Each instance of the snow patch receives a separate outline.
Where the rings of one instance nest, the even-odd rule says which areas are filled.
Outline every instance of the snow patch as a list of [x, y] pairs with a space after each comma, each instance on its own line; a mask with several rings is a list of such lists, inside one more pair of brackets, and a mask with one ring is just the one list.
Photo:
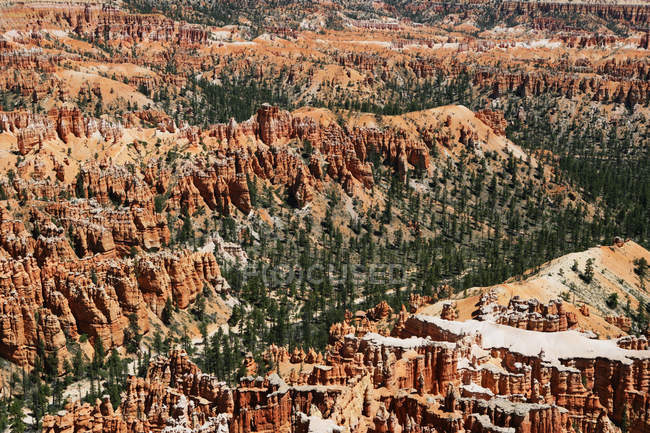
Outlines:
[[441, 329], [457, 335], [473, 335], [480, 334], [482, 338], [482, 349], [505, 348], [513, 352], [532, 357], [542, 354], [542, 360], [557, 366], [561, 365], [560, 360], [576, 358], [589, 359], [603, 358], [621, 362], [625, 364], [632, 364], [634, 359], [650, 359], [650, 350], [629, 350], [618, 347], [616, 340], [597, 340], [592, 338], [587, 334], [571, 330], [560, 332], [549, 333], [525, 330], [488, 322], [472, 320], [464, 322], [449, 321], [436, 317], [419, 314], [413, 317], [423, 322], [431, 323]]
[[461, 389], [465, 390], [471, 393], [485, 394], [490, 396], [494, 395], [491, 390], [490, 390], [479, 385], [473, 382], [468, 385], [461, 385]]
[[341, 433], [344, 431], [343, 427], [337, 425], [334, 421], [327, 419], [323, 419], [317, 416], [308, 416], [300, 411], [298, 414], [300, 424], [308, 425], [307, 433]]
[[422, 347], [437, 345], [443, 345], [452, 349], [456, 347], [455, 343], [445, 342], [433, 342], [430, 338], [410, 337], [405, 339], [393, 337], [388, 337], [375, 333], [370, 332], [365, 334], [362, 338], [362, 340], [376, 346], [381, 346], [399, 348], [405, 350], [411, 350]]

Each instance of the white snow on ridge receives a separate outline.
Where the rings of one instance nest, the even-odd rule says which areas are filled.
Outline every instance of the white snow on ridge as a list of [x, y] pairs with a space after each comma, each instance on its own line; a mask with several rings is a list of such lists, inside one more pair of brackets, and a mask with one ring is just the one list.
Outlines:
[[308, 433], [340, 433], [344, 431], [343, 427], [338, 426], [335, 422], [329, 419], [324, 419], [318, 416], [313, 415], [309, 416], [299, 411], [298, 415], [302, 424], [308, 426]]
[[551, 333], [525, 330], [483, 321], [470, 320], [463, 322], [449, 321], [436, 317], [419, 314], [414, 316], [419, 321], [431, 323], [442, 329], [457, 335], [467, 335], [480, 334], [482, 338], [482, 348], [487, 349], [506, 348], [513, 352], [532, 357], [544, 352], [543, 360], [557, 365], [561, 359], [580, 358], [587, 359], [604, 358], [619, 361], [625, 364], [631, 364], [634, 359], [650, 359], [650, 350], [629, 350], [618, 347], [615, 340], [597, 340], [591, 338], [586, 334], [571, 330]]
[[517, 42], [515, 47], [522, 48], [545, 48], [556, 49], [562, 46], [562, 41], [552, 41], [548, 39], [539, 39], [541, 40], [536, 40], [529, 42]]
[[494, 395], [491, 390], [490, 390], [479, 385], [473, 382], [469, 383], [471, 384], [465, 385], [461, 385], [461, 389], [467, 390], [468, 392], [473, 393], [480, 393], [492, 396]]
[[376, 333], [368, 332], [362, 338], [362, 340], [366, 341], [376, 346], [383, 346], [400, 348], [406, 350], [412, 350], [421, 347], [436, 345], [446, 345], [453, 349], [456, 345], [454, 343], [444, 342], [435, 342], [428, 338], [413, 337], [405, 338], [387, 337]]

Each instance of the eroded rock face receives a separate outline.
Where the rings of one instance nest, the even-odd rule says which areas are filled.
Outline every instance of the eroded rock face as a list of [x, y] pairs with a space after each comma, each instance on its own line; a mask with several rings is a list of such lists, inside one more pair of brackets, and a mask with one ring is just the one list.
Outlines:
[[265, 377], [243, 377], [237, 387], [231, 389], [215, 378], [201, 373], [184, 352], [176, 350], [151, 362], [146, 379], [131, 378], [120, 407], [113, 411], [104, 403], [70, 406], [67, 411], [44, 421], [47, 432], [60, 432], [57, 426], [82, 425], [96, 430], [109, 422], [126, 432], [182, 427], [186, 431], [218, 431], [219, 425], [233, 432], [265, 432], [316, 431], [385, 432], [444, 432], [537, 433], [614, 432], [624, 416], [629, 420], [629, 432], [640, 433], [648, 430], [648, 371], [650, 356], [645, 338], [626, 338], [615, 341], [592, 340], [586, 335], [575, 332], [531, 331], [487, 321], [460, 322], [422, 315], [407, 316], [405, 308], [399, 314], [402, 327], [398, 337], [388, 337], [375, 332], [395, 317], [380, 304], [367, 312], [347, 313], [345, 323], [332, 327], [329, 346], [324, 354], [295, 349], [291, 355], [286, 348], [272, 346], [267, 353], [282, 373], [282, 377], [274, 372]]
[[[65, 338], [75, 340], [82, 334], [102, 340], [106, 349], [124, 344], [124, 329], [134, 313], [143, 332], [148, 331], [147, 312], [160, 316], [168, 298], [181, 308], [187, 308], [205, 286], [219, 291], [224, 284], [213, 253], [166, 252], [172, 236], [169, 224], [160, 210], [184, 211], [191, 215], [203, 208], [229, 214], [237, 209], [246, 215], [252, 209], [249, 184], [260, 180], [285, 187], [297, 206], [305, 206], [326, 181], [339, 182], [350, 195], [360, 188], [372, 188], [374, 181], [367, 154], [376, 152], [404, 176], [413, 167], [426, 170], [429, 166], [429, 147], [437, 145], [436, 140], [411, 135], [399, 130], [341, 126], [335, 123], [327, 125], [265, 104], [248, 122], [213, 125], [209, 130], [185, 127], [178, 129], [161, 118], [159, 123], [168, 131], [173, 130], [192, 145], [202, 140], [211, 152], [180, 159], [172, 163], [154, 158], [140, 165], [122, 165], [106, 160], [82, 162], [76, 175], [70, 173], [69, 160], [57, 158], [47, 151], [48, 157], [43, 160], [31, 159], [18, 167], [18, 175], [7, 187], [24, 200], [44, 200], [30, 212], [30, 229], [5, 217], [0, 235], [2, 254], [9, 268], [29, 266], [31, 280], [10, 283], [0, 299], [5, 300], [1, 354], [20, 364], [33, 363], [38, 341], [44, 339], [47, 352], [65, 355]], [[32, 115], [22, 112], [1, 113], [0, 124], [3, 130], [18, 137], [22, 153], [38, 152], [51, 141], [57, 146], [66, 146], [76, 140], [102, 139], [109, 144], [121, 139], [122, 127], [83, 116], [79, 108], [53, 108], [47, 115]], [[369, 317], [354, 324], [358, 334], [377, 330], [371, 321], [391, 316], [392, 310], [386, 303], [367, 313]], [[306, 160], [288, 142], [309, 142], [314, 153]], [[466, 131], [460, 142], [470, 146], [473, 135]], [[36, 131], [31, 142], [25, 131]], [[135, 261], [127, 257], [141, 252]]]
[[[273, 106], [263, 105], [251, 119], [238, 123], [233, 120], [226, 124], [212, 125], [208, 131], [192, 131], [190, 142], [204, 141], [208, 149], [215, 151], [209, 156], [195, 156], [176, 165], [177, 181], [172, 184], [163, 181], [172, 177], [169, 167], [162, 161], [151, 160], [143, 171], [141, 179], [156, 193], [166, 192], [169, 206], [174, 209], [186, 209], [191, 213], [203, 206], [228, 215], [236, 209], [247, 215], [252, 208], [248, 182], [258, 179], [286, 187], [294, 203], [300, 208], [310, 202], [326, 181], [338, 181], [351, 196], [359, 188], [372, 188], [374, 180], [368, 157], [369, 152], [377, 152], [405, 176], [407, 171], [413, 168], [425, 170], [430, 166], [429, 147], [436, 144], [435, 139], [429, 140], [423, 132], [421, 139], [409, 138], [402, 132], [390, 129], [356, 128], [349, 129], [335, 124], [323, 125], [308, 117], [299, 117]], [[82, 169], [80, 181], [104, 205], [111, 197], [121, 203], [134, 203], [144, 207], [150, 198], [136, 175], [130, 177], [122, 170], [99, 164], [99, 169], [90, 167]], [[287, 143], [296, 141], [311, 143], [313, 153], [307, 162]]]
[[564, 303], [559, 299], [553, 300], [546, 304], [541, 303], [536, 299], [522, 299], [518, 296], [513, 297], [507, 306], [500, 305], [497, 301], [497, 293], [493, 290], [487, 292], [482, 295], [477, 305], [478, 309], [477, 320], [487, 320], [522, 329], [543, 332], [559, 332], [574, 328], [578, 322], [576, 314], [565, 310]]
[[96, 119], [84, 117], [78, 107], [72, 108], [54, 108], [46, 115], [33, 114], [25, 111], [0, 112], [0, 132], [6, 131], [16, 136], [19, 152], [24, 155], [41, 146], [47, 141], [58, 140], [68, 143], [73, 138], [88, 138], [96, 134], [104, 141], [113, 143], [120, 138], [123, 132], [122, 126], [102, 119]]
[[[645, 347], [643, 343], [625, 340], [612, 345], [603, 341], [591, 341], [585, 336], [564, 345], [564, 334], [558, 334], [556, 342], [552, 338], [543, 343], [540, 332], [497, 330], [499, 325], [491, 323], [481, 326], [476, 322], [459, 325], [427, 316], [413, 316], [407, 320], [403, 335], [430, 335], [434, 338], [459, 344], [466, 338], [478, 339], [480, 346], [489, 349], [489, 356], [500, 358], [500, 367], [486, 364], [481, 367], [458, 367], [463, 384], [473, 383], [481, 387], [471, 387], [483, 392], [487, 390], [493, 395], [521, 395], [525, 401], [557, 405], [568, 410], [568, 418], [583, 431], [596, 431], [603, 422], [603, 412], [618, 423], [624, 408], [636, 404], [637, 393], [648, 394], [644, 382], [646, 373], [640, 372], [649, 361], [650, 351], [636, 352], [636, 347]], [[644, 415], [632, 422], [637, 425], [636, 432], [648, 428]], [[587, 355], [582, 345], [596, 347], [596, 351]], [[635, 350], [611, 349], [617, 345], [621, 348], [632, 346]], [[495, 332], [507, 337], [498, 343]], [[539, 338], [540, 344], [533, 343], [535, 338]], [[533, 339], [527, 343], [524, 339]], [[549, 431], [565, 431], [553, 429]]]
[[111, 40], [121, 40], [141, 42], [146, 41], [170, 42], [185, 45], [192, 45], [205, 42], [209, 36], [209, 32], [206, 28], [181, 22], [176, 22], [158, 14], [131, 14], [108, 5], [76, 3], [62, 4], [43, 2], [32, 4], [22, 5], [20, 19], [31, 24], [35, 31], [42, 29], [47, 23], [57, 23], [61, 28], [93, 41], [100, 39]]
[[621, 316], [605, 316], [605, 320], [609, 323], [616, 326], [625, 332], [629, 332], [631, 328], [631, 320], [629, 317]]
[[593, 14], [607, 20], [619, 20], [640, 25], [647, 24], [650, 20], [650, 8], [646, 5], [638, 4], [608, 4], [586, 3], [571, 4], [569, 3], [544, 3], [534, 4], [527, 2], [512, 1], [504, 3], [500, 7], [499, 13], [505, 14], [514, 12], [518, 14], [524, 14], [534, 16], [541, 14], [545, 16], [549, 16], [555, 14], [565, 14], [569, 13], [586, 14]]
[[474, 83], [479, 86], [492, 89], [492, 94], [495, 98], [511, 92], [524, 97], [537, 96], [546, 92], [552, 92], [561, 94], [569, 98], [582, 94], [588, 94], [594, 101], [624, 103], [632, 106], [641, 101], [647, 100], [650, 90], [650, 86], [647, 81], [636, 81], [632, 82], [626, 81], [610, 80], [599, 77], [567, 76], [562, 74], [551, 74], [539, 72], [533, 73], [510, 73], [494, 70], [478, 71], [474, 76]]
[[77, 255], [81, 257], [96, 253], [111, 254], [115, 248], [120, 249], [124, 254], [132, 247], [138, 247], [148, 250], [161, 248], [169, 242], [170, 238], [169, 228], [161, 215], [156, 214], [151, 210], [134, 206], [126, 208], [110, 209], [102, 207], [93, 199], [82, 199], [69, 203], [59, 202], [50, 204], [45, 208], [48, 214], [60, 221], [65, 231], [70, 233], [71, 237], [74, 242]]
[[36, 147], [42, 145], [44, 141], [56, 139], [56, 131], [51, 121], [44, 116], [24, 111], [14, 111], [12, 112], [0, 112], [0, 131], [12, 133], [16, 135], [19, 152], [24, 155]]
[[504, 136], [507, 125], [503, 112], [498, 110], [485, 109], [477, 112], [475, 116], [492, 128], [493, 131], [498, 135]]
[[[163, 131], [173, 130], [175, 134], [191, 143], [206, 142], [211, 154], [180, 160], [172, 168], [164, 160], [150, 159], [144, 167], [124, 166], [104, 160], [83, 163], [74, 179], [66, 172], [69, 161], [51, 160], [56, 180], [62, 182], [67, 194], [94, 200], [103, 207], [114, 205], [121, 206], [108, 219], [115, 223], [98, 224], [111, 227], [113, 242], [118, 249], [138, 245], [148, 249], [162, 247], [170, 237], [154, 212], [154, 197], [165, 194], [168, 209], [186, 209], [190, 214], [202, 207], [228, 214], [238, 210], [247, 215], [252, 208], [248, 182], [258, 179], [286, 187], [294, 203], [301, 208], [310, 202], [326, 181], [337, 181], [352, 195], [360, 188], [372, 188], [374, 180], [368, 157], [369, 152], [379, 153], [404, 176], [413, 167], [425, 170], [430, 166], [428, 147], [436, 143], [406, 137], [404, 133], [390, 129], [358, 128], [348, 129], [335, 124], [323, 126], [309, 117], [297, 117], [276, 107], [265, 105], [249, 121], [238, 123], [218, 124], [203, 132], [194, 127], [177, 129], [164, 118], [158, 122]], [[83, 117], [77, 108], [51, 109], [47, 116], [33, 115], [22, 112], [0, 113], [0, 128], [17, 137], [19, 150], [23, 155], [39, 149], [47, 142], [68, 144], [71, 140], [98, 137], [109, 144], [118, 141], [123, 133], [122, 125], [114, 125], [102, 120]], [[57, 203], [49, 211], [64, 219], [88, 219], [88, 206], [80, 204], [62, 206]], [[22, 195], [57, 199], [56, 184], [48, 185], [48, 191], [35, 191], [42, 186], [33, 182], [24, 186]], [[27, 165], [21, 169], [21, 177], [43, 178], [43, 182], [50, 182], [46, 166]], [[314, 151], [307, 162], [287, 144], [291, 141], [310, 142]], [[138, 230], [129, 226], [132, 220]]]
[[133, 260], [119, 253], [121, 243], [143, 247], [160, 244], [160, 238], [147, 235], [146, 218], [130, 212], [114, 214], [104, 208], [96, 207], [82, 199], [74, 205], [53, 203], [42, 212], [32, 208], [30, 222], [34, 228], [31, 234], [27, 231], [23, 222], [10, 219], [6, 211], [0, 213], [0, 267], [3, 278], [0, 287], [0, 355], [20, 365], [33, 364], [40, 344], [47, 354], [56, 354], [61, 362], [68, 357], [67, 342], [77, 340], [84, 333], [93, 341], [100, 338], [106, 349], [124, 344], [124, 331], [132, 320], [136, 320], [142, 333], [146, 333], [150, 326], [148, 315], [152, 312], [159, 316], [168, 297], [176, 300], [179, 308], [186, 308], [204, 288], [222, 290], [223, 282], [215, 257], [211, 252], [190, 252], [186, 250], [160, 253], [146, 253]]
[[94, 407], [87, 404], [69, 405], [64, 413], [54, 416], [47, 416], [43, 421], [43, 432], [63, 432], [69, 426], [74, 426], [74, 432], [86, 428], [93, 430], [109, 432], [162, 431], [167, 428], [179, 428], [183, 431], [220, 432], [290, 432], [291, 397], [288, 386], [276, 374], [265, 378], [244, 377], [237, 389], [231, 389], [214, 377], [201, 373], [197, 366], [191, 362], [185, 352], [176, 350], [170, 353], [168, 358], [159, 358], [151, 362], [146, 379], [130, 377], [121, 405], [113, 411], [107, 404], [98, 402]]
[[[370, 159], [379, 157], [405, 180], [410, 170], [426, 171], [431, 168], [430, 154], [436, 146], [461, 147], [471, 150], [480, 150], [482, 139], [471, 125], [438, 128], [434, 123], [409, 131], [399, 128], [341, 126], [336, 122], [323, 123], [308, 115], [292, 113], [265, 104], [247, 121], [213, 125], [204, 130], [186, 126], [179, 128], [167, 117], [148, 111], [139, 112], [140, 117], [158, 125], [153, 134], [173, 134], [174, 138], [195, 147], [200, 144], [206, 152], [192, 152], [182, 158], [176, 154], [152, 157], [139, 164], [119, 164], [108, 158], [80, 162], [77, 171], [72, 171], [70, 158], [55, 156], [46, 145], [65, 146], [86, 140], [100, 140], [103, 146], [119, 145], [124, 147], [116, 153], [133, 152], [139, 154], [144, 150], [139, 142], [123, 143], [124, 128], [102, 120], [84, 117], [77, 108], [54, 108], [46, 116], [28, 115], [22, 112], [1, 113], [0, 127], [16, 136], [20, 152], [34, 156], [42, 152], [48, 158], [27, 160], [19, 168], [19, 177], [12, 186], [22, 198], [46, 198], [51, 201], [48, 212], [65, 221], [65, 227], [73, 226], [82, 256], [90, 251], [86, 243], [103, 243], [105, 251], [114, 248], [122, 255], [132, 247], [161, 250], [169, 241], [169, 231], [158, 213], [164, 210], [183, 211], [193, 214], [203, 208], [228, 215], [238, 211], [247, 215], [252, 209], [250, 185], [269, 183], [285, 188], [290, 202], [299, 207], [307, 206], [327, 182], [338, 182], [351, 197], [374, 186], [374, 178]], [[491, 111], [483, 117], [491, 127], [499, 128], [499, 115]], [[62, 203], [60, 199], [67, 196], [90, 200], [87, 205], [82, 202]], [[312, 153], [301, 155], [296, 143], [307, 149], [307, 142]], [[131, 115], [124, 122], [135, 122], [136, 115]], [[162, 198], [162, 209], [157, 209], [156, 200]], [[115, 209], [99, 211], [96, 206]], [[104, 227], [104, 234], [96, 231], [99, 226]]]
[[167, 299], [173, 299], [178, 307], [184, 309], [191, 303], [202, 290], [204, 284], [209, 283], [220, 288], [223, 283], [218, 265], [214, 256], [211, 252], [194, 252], [184, 251], [179, 254], [165, 251], [146, 256], [137, 262], [136, 272], [139, 286], [147, 303], [154, 312], [161, 313]]

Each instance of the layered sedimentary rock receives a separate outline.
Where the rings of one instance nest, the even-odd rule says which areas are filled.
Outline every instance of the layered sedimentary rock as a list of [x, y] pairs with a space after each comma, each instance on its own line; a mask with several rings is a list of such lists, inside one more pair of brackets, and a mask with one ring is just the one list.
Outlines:
[[92, 136], [98, 132], [104, 141], [113, 142], [118, 140], [122, 133], [122, 129], [121, 125], [116, 125], [101, 119], [101, 120], [84, 117], [78, 107], [70, 108], [64, 107], [59, 109], [54, 108], [48, 112], [48, 117], [55, 125], [59, 138], [67, 144], [71, 135], [78, 138], [87, 138]]
[[485, 109], [477, 112], [475, 116], [492, 128], [495, 133], [499, 135], [505, 135], [505, 131], [507, 126], [507, 122], [504, 117], [504, 112], [496, 110]]
[[34, 148], [40, 146], [47, 140], [53, 140], [57, 138], [55, 129], [51, 121], [44, 116], [30, 113], [25, 111], [16, 111], [12, 112], [0, 112], [0, 131], [14, 134], [16, 137], [19, 151], [23, 156]]
[[175, 21], [158, 14], [132, 14], [106, 5], [87, 3], [56, 3], [41, 2], [32, 4], [23, 5], [19, 16], [25, 23], [30, 22], [33, 26], [33, 31], [37, 31], [51, 23], [56, 23], [63, 29], [73, 32], [82, 37], [92, 39], [119, 39], [135, 41], [157, 41], [172, 42], [178, 44], [195, 44], [205, 42], [209, 36], [209, 32], [203, 27]]
[[631, 320], [629, 317], [621, 316], [605, 316], [605, 320], [609, 323], [616, 326], [625, 332], [629, 332], [631, 328]]
[[23, 155], [28, 154], [32, 149], [37, 148], [47, 141], [60, 140], [67, 144], [73, 138], [88, 138], [97, 133], [102, 140], [109, 142], [114, 142], [122, 136], [122, 126], [102, 119], [85, 118], [77, 107], [58, 109], [54, 108], [46, 115], [34, 114], [24, 111], [0, 112], [0, 132], [7, 132], [16, 136], [19, 152]]
[[[207, 132], [192, 131], [189, 142], [198, 142], [200, 137], [216, 152], [208, 156], [196, 156], [178, 162], [174, 174], [166, 161], [153, 159], [140, 171], [103, 160], [83, 164], [68, 191], [80, 198], [93, 198], [100, 206], [116, 205], [130, 208], [115, 210], [111, 217], [113, 236], [118, 246], [140, 245], [147, 249], [159, 248], [168, 241], [168, 236], [154, 213], [154, 197], [163, 195], [170, 209], [185, 209], [191, 214], [202, 207], [228, 214], [237, 209], [246, 214], [252, 209], [248, 182], [257, 178], [286, 187], [295, 204], [301, 207], [312, 201], [315, 192], [328, 180], [340, 182], [348, 193], [354, 194], [355, 188], [371, 188], [374, 181], [368, 158], [369, 151], [381, 154], [405, 176], [410, 166], [426, 170], [429, 166], [429, 146], [435, 144], [407, 137], [398, 131], [367, 128], [346, 129], [336, 124], [324, 126], [307, 117], [298, 117], [272, 106], [263, 106], [253, 118], [245, 122], [213, 125]], [[77, 109], [53, 109], [46, 118], [23, 113], [4, 113], [0, 118], [1, 129], [17, 135], [20, 150], [24, 155], [48, 140], [59, 140], [65, 143], [74, 138], [88, 138], [98, 133], [107, 141], [120, 140], [122, 127], [83, 117]], [[80, 209], [81, 205], [65, 206], [53, 205], [49, 211], [58, 217], [66, 220], [88, 218], [88, 210]], [[315, 152], [307, 163], [286, 143], [297, 140], [311, 143]], [[141, 234], [127, 228], [129, 219], [134, 221]], [[62, 168], [56, 179], [66, 180], [64, 165], [56, 165]], [[118, 232], [129, 229], [131, 237]], [[104, 227], [111, 225], [93, 221]]]
[[[107, 349], [125, 344], [123, 329], [135, 315], [142, 332], [148, 331], [147, 312], [160, 316], [167, 300], [171, 298], [178, 307], [187, 308], [204, 288], [219, 290], [225, 287], [213, 253], [165, 250], [184, 221], [181, 217], [175, 225], [164, 217], [163, 211], [176, 211], [188, 217], [209, 209], [228, 214], [238, 210], [247, 215], [252, 208], [249, 184], [262, 181], [285, 187], [297, 206], [305, 206], [327, 181], [339, 182], [348, 193], [373, 186], [374, 180], [368, 154], [378, 153], [404, 177], [410, 168], [429, 169], [430, 147], [440, 144], [424, 130], [417, 136], [400, 130], [344, 126], [322, 123], [309, 116], [293, 114], [265, 104], [249, 121], [214, 125], [205, 131], [184, 127], [170, 134], [180, 134], [190, 147], [202, 141], [211, 152], [176, 159], [155, 157], [138, 166], [118, 164], [107, 158], [80, 163], [77, 175], [71, 175], [67, 158], [59, 159], [46, 150], [47, 159], [30, 159], [18, 165], [18, 176], [6, 184], [8, 194], [38, 203], [29, 213], [29, 229], [3, 214], [2, 255], [11, 267], [28, 265], [33, 269], [32, 282], [8, 285], [2, 299], [6, 299], [2, 354], [21, 364], [33, 363], [39, 340], [44, 340], [47, 352], [65, 355], [65, 338], [74, 340], [85, 334], [93, 339], [101, 339]], [[82, 115], [79, 109], [65, 107], [51, 110], [46, 116], [17, 111], [2, 113], [0, 127], [9, 134], [19, 135], [21, 131], [40, 128], [35, 144], [23, 144], [21, 153], [29, 154], [50, 140], [59, 146], [100, 136], [108, 141], [121, 140], [121, 129]], [[393, 315], [388, 304], [382, 304], [354, 322], [354, 333], [386, 332], [372, 323]], [[473, 146], [478, 137], [469, 128], [461, 127], [456, 133], [462, 146]], [[309, 142], [313, 151], [309, 158], [299, 154], [291, 144]], [[304, 358], [318, 359], [318, 355], [305, 354]], [[343, 328], [332, 332], [343, 337]], [[17, 292], [20, 303], [13, 302]]]
[[144, 334], [149, 330], [149, 312], [160, 315], [167, 299], [172, 297], [180, 308], [186, 308], [202, 290], [220, 290], [225, 288], [213, 253], [181, 251], [143, 254], [135, 260], [123, 256], [119, 249], [127, 250], [126, 245], [159, 245], [161, 241], [157, 226], [152, 237], [147, 228], [151, 227], [135, 208], [124, 214], [112, 214], [107, 210], [80, 200], [78, 207], [54, 203], [42, 213], [33, 208], [30, 219], [31, 234], [22, 221], [12, 220], [4, 210], [0, 217], [0, 265], [3, 277], [0, 289], [0, 355], [22, 365], [33, 363], [40, 345], [47, 354], [56, 354], [61, 362], [67, 357], [67, 344], [85, 334], [93, 341], [100, 338], [105, 348], [124, 345], [125, 330], [134, 319]]
[[210, 283], [218, 289], [223, 288], [223, 283], [218, 265], [214, 256], [211, 252], [199, 252], [191, 253], [185, 250], [179, 254], [166, 251], [147, 255], [137, 262], [136, 271], [140, 289], [150, 308], [155, 312], [161, 312], [167, 299], [173, 299], [179, 308], [186, 308], [203, 289], [203, 284]]
[[[541, 303], [536, 299], [522, 299], [518, 296], [513, 297], [505, 307], [497, 302], [497, 292], [492, 290], [483, 294], [478, 302], [477, 320], [489, 320], [498, 323], [518, 328], [543, 332], [552, 332], [565, 331], [576, 326], [577, 320], [575, 313], [567, 312], [562, 300], [553, 300], [546, 304]], [[446, 319], [450, 318], [442, 316]]]
[[[571, 331], [552, 333], [543, 333], [522, 330], [489, 322], [474, 322], [456, 323], [421, 315], [408, 318], [402, 335], [430, 335], [433, 339], [447, 341], [458, 344], [468, 338], [474, 338], [483, 348], [489, 349], [477, 358], [477, 353], [457, 366], [463, 384], [476, 384], [473, 388], [489, 395], [511, 395], [519, 400], [528, 401], [539, 404], [554, 404], [568, 409], [568, 418], [583, 431], [596, 432], [606, 420], [605, 414], [618, 423], [626, 410], [630, 416], [629, 407], [637, 407], [640, 411], [631, 422], [634, 431], [643, 431], [648, 428], [646, 413], [647, 409], [646, 396], [638, 402], [638, 395], [648, 395], [644, 370], [649, 361], [650, 351], [636, 349], [645, 345], [626, 341], [625, 342], [590, 340], [587, 336]], [[481, 357], [487, 360], [495, 356], [500, 360], [498, 365], [480, 362]], [[622, 349], [626, 346], [632, 346], [634, 350]]]
[[550, 2], [541, 2], [513, 1], [511, 2], [505, 2], [500, 5], [499, 13], [504, 14], [512, 13], [533, 16], [537, 15], [550, 16], [556, 14], [591, 14], [609, 21], [614, 20], [633, 24], [641, 26], [650, 22], [650, 7], [644, 4], [605, 4], [584, 2], [576, 3]]
[[548, 92], [557, 93], [570, 98], [586, 94], [595, 101], [622, 103], [632, 106], [648, 100], [650, 93], [650, 86], [647, 81], [633, 80], [614, 81], [599, 77], [560, 74], [543, 72], [526, 73], [522, 72], [509, 73], [495, 70], [485, 70], [476, 73], [474, 77], [474, 83], [479, 86], [492, 89], [492, 94], [495, 98], [509, 93], [513, 93], [524, 97], [535, 96]]
[[163, 217], [150, 210], [134, 206], [126, 208], [111, 209], [102, 207], [93, 199], [80, 199], [69, 203], [60, 202], [47, 205], [45, 209], [48, 214], [60, 221], [62, 226], [70, 235], [75, 246], [75, 251], [79, 257], [84, 257], [90, 254], [105, 253], [110, 253], [112, 248], [118, 248], [124, 253], [128, 252], [131, 247], [139, 247], [148, 250], [160, 249], [170, 241], [169, 229]]
[[[176, 167], [177, 181], [172, 184], [163, 181], [173, 175], [163, 160], [150, 161], [144, 172], [144, 179], [154, 191], [167, 193], [169, 207], [186, 209], [191, 213], [203, 206], [229, 215], [235, 208], [246, 214], [252, 209], [248, 183], [256, 178], [286, 187], [295, 204], [300, 207], [309, 203], [325, 181], [331, 180], [339, 182], [350, 195], [354, 194], [355, 188], [372, 188], [374, 180], [368, 158], [369, 152], [377, 152], [405, 175], [410, 166], [425, 170], [429, 168], [429, 147], [436, 143], [410, 138], [400, 131], [371, 128], [347, 128], [334, 124], [324, 126], [307, 116], [296, 116], [272, 106], [264, 105], [249, 121], [238, 123], [233, 120], [226, 124], [214, 125], [200, 137], [216, 153], [207, 157], [196, 157], [182, 161]], [[134, 181], [125, 180], [126, 176], [102, 169], [95, 177], [107, 178], [103, 185], [90, 186], [86, 170], [82, 171], [81, 183], [99, 195], [98, 200], [106, 204], [111, 193], [121, 202], [129, 202], [125, 188], [133, 188]], [[287, 143], [297, 141], [310, 143], [314, 151], [307, 164]]]
[[[114, 410], [101, 401], [94, 405], [70, 405], [66, 411], [43, 420], [47, 432], [62, 432], [60, 426], [80, 425], [96, 429], [108, 425], [119, 425], [119, 431], [164, 431], [175, 428], [191, 431], [271, 432], [310, 431], [318, 426], [316, 431], [385, 432], [481, 432], [536, 433], [615, 432], [614, 424], [627, 420], [630, 432], [640, 433], [648, 430], [648, 371], [650, 356], [645, 339], [596, 340], [574, 331], [548, 332], [529, 331], [488, 321], [457, 322], [424, 315], [406, 316], [399, 337], [388, 337], [372, 331], [341, 333], [339, 328], [352, 327], [355, 320], [370, 320], [365, 316], [348, 314], [344, 325], [334, 327], [325, 356], [295, 349], [292, 355], [284, 348], [273, 346], [267, 353], [283, 375], [272, 372], [265, 377], [242, 377], [237, 387], [231, 389], [215, 378], [201, 373], [184, 352], [176, 350], [151, 362], [146, 379], [131, 377], [121, 405]], [[369, 311], [374, 329], [391, 317], [381, 305]]]
[[93, 407], [89, 405], [70, 405], [63, 414], [43, 418], [44, 432], [63, 432], [70, 425], [74, 426], [74, 431], [84, 428], [97, 429], [108, 432], [140, 431], [162, 431], [166, 428], [183, 431], [222, 432], [248, 432], [253, 431], [276, 432], [290, 432], [291, 400], [288, 387], [276, 374], [265, 378], [243, 377], [239, 388], [231, 389], [215, 378], [202, 373], [183, 351], [173, 351], [168, 358], [158, 358], [151, 363], [146, 379], [129, 377], [126, 392], [120, 406], [114, 410], [99, 402]]

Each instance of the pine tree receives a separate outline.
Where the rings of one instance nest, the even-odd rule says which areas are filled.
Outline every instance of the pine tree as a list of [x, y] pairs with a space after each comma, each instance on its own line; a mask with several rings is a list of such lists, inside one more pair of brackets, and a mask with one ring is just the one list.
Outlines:
[[623, 412], [620, 425], [621, 433], [628, 433], [630, 424], [629, 421], [628, 408], [627, 404], [623, 407]]
[[182, 218], [183, 224], [177, 236], [177, 242], [183, 243], [194, 240], [195, 236], [191, 218], [187, 209], [188, 208], [183, 208]]
[[9, 408], [9, 419], [11, 426], [11, 432], [19, 433], [23, 433], [26, 429], [26, 425], [24, 421], [24, 401], [20, 398], [14, 397]]
[[113, 349], [106, 363], [107, 375], [107, 379], [104, 385], [105, 390], [109, 396], [113, 407], [117, 407], [120, 403], [120, 395], [125, 386], [125, 366], [118, 353], [117, 350]]
[[645, 279], [647, 275], [648, 271], [648, 263], [644, 256], [643, 258], [635, 259], [634, 262], [635, 267], [634, 271], [639, 277], [641, 284], [642, 287], [646, 286], [645, 285]]
[[138, 316], [134, 313], [128, 314], [129, 323], [129, 327], [124, 330], [124, 338], [127, 350], [127, 352], [132, 353], [137, 353], [139, 349], [140, 343], [142, 339], [142, 334], [138, 322]]
[[47, 395], [49, 394], [47, 385], [44, 384], [37, 378], [31, 391], [29, 406], [33, 420], [32, 429], [39, 430], [41, 426], [41, 421], [46, 412], [48, 402], [47, 401]]
[[169, 325], [171, 322], [173, 314], [173, 306], [172, 302], [171, 297], [168, 297], [167, 299], [161, 315], [161, 319], [164, 324]]
[[94, 352], [93, 359], [91, 365], [91, 370], [90, 372], [93, 378], [97, 378], [99, 375], [104, 365], [104, 360], [106, 355], [102, 340], [96, 336], [94, 346]]
[[584, 281], [588, 284], [593, 280], [594, 272], [593, 265], [593, 261], [591, 258], [587, 260], [585, 270], [583, 274], [581, 276]]
[[80, 198], [86, 198], [87, 196], [87, 192], [84, 186], [83, 181], [83, 175], [81, 171], [77, 174], [75, 185], [75, 188], [76, 196]]
[[192, 312], [196, 320], [201, 321], [207, 320], [205, 316], [206, 305], [204, 296], [201, 293], [196, 299], [193, 307]]
[[162, 335], [159, 330], [156, 330], [153, 337], [152, 348], [155, 350], [156, 354], [160, 354], [164, 352], [164, 345], [162, 337]]

